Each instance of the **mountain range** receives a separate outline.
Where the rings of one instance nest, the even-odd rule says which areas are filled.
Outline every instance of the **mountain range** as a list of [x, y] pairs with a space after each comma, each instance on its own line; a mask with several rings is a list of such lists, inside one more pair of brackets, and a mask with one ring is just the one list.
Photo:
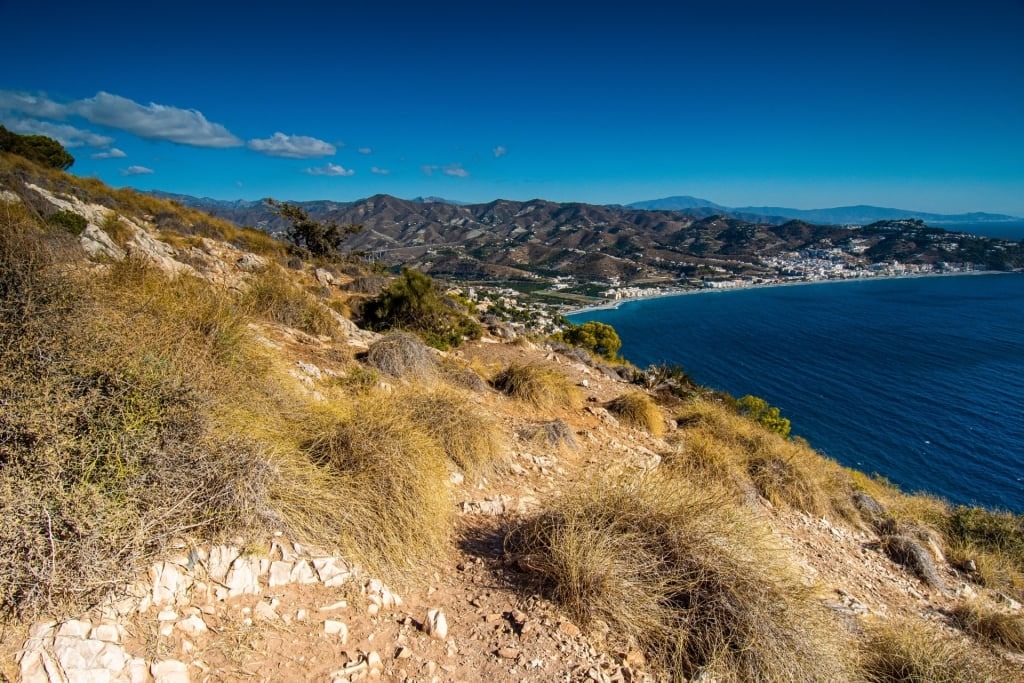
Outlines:
[[[526, 201], [497, 200], [484, 204], [458, 205], [442, 202], [405, 200], [384, 194], [352, 202], [315, 201], [298, 203], [312, 219], [365, 228], [346, 240], [342, 250], [366, 252], [390, 265], [407, 264], [436, 275], [475, 279], [529, 279], [539, 277], [569, 276], [583, 282], [596, 281], [645, 282], [670, 281], [712, 273], [758, 276], [775, 272], [765, 259], [785, 253], [851, 244], [872, 260], [897, 259], [905, 263], [970, 262], [1001, 269], [1024, 266], [1018, 252], [1024, 248], [1011, 242], [998, 249], [994, 240], [954, 239], [952, 235], [914, 220], [875, 223], [855, 230], [835, 225], [816, 225], [805, 221], [745, 214], [726, 214], [709, 206], [675, 211], [577, 203], [558, 203], [537, 199]], [[224, 201], [160, 194], [239, 224], [257, 227], [273, 234], [283, 234], [290, 225], [264, 201]]]
[[629, 208], [652, 210], [690, 211], [710, 209], [734, 216], [759, 216], [767, 218], [796, 219], [819, 224], [838, 225], [864, 225], [885, 220], [917, 219], [933, 225], [1017, 221], [1023, 219], [1009, 215], [980, 212], [957, 214], [942, 214], [866, 205], [860, 205], [818, 209], [798, 209], [774, 206], [727, 207], [704, 199], [690, 196], [673, 196], [660, 199], [642, 201], [628, 204]]

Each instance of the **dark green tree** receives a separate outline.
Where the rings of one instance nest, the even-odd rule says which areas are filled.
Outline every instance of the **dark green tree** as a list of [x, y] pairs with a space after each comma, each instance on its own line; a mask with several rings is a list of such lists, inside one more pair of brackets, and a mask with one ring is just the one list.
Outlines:
[[337, 255], [343, 242], [351, 235], [364, 230], [362, 225], [341, 226], [335, 221], [319, 221], [311, 218], [306, 211], [297, 205], [279, 202], [268, 198], [267, 203], [277, 214], [291, 222], [285, 236], [292, 245], [317, 257], [328, 257]]
[[12, 153], [23, 157], [41, 165], [56, 169], [65, 170], [71, 167], [75, 161], [74, 157], [56, 140], [42, 135], [21, 135], [11, 132], [0, 124], [0, 151]]
[[429, 276], [416, 270], [405, 267], [399, 276], [378, 296], [365, 304], [362, 311], [362, 323], [374, 330], [404, 329], [420, 334], [428, 344], [443, 349], [458, 345], [465, 337], [478, 338], [482, 332], [479, 324], [468, 315], [468, 311], [462, 303], [444, 295]]
[[553, 335], [554, 340], [587, 349], [600, 356], [609, 360], [614, 360], [622, 344], [621, 340], [614, 328], [610, 325], [596, 321], [591, 321], [578, 325], [571, 325], [562, 331]]

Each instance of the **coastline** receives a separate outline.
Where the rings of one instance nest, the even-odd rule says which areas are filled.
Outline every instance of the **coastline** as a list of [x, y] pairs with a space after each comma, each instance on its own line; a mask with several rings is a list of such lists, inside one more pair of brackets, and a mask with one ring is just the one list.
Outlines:
[[1021, 274], [1021, 271], [975, 270], [977, 271], [967, 271], [932, 273], [918, 273], [899, 275], [889, 275], [853, 278], [840, 278], [816, 280], [804, 280], [789, 282], [778, 282], [754, 284], [722, 288], [698, 288], [686, 290], [670, 291], [661, 294], [620, 299], [569, 310], [562, 313], [566, 318], [604, 310], [616, 310], [626, 304], [670, 297], [709, 294], [722, 294], [731, 292], [773, 288], [831, 284], [924, 278], [989, 275]]

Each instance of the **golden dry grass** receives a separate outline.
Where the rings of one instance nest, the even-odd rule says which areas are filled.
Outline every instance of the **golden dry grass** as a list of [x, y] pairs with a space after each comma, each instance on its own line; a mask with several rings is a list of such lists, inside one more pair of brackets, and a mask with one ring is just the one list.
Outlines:
[[577, 408], [581, 403], [581, 396], [579, 390], [562, 374], [556, 370], [539, 365], [511, 364], [497, 373], [491, 383], [495, 388], [509, 396], [543, 410], [551, 410], [561, 408]]
[[728, 494], [709, 482], [697, 485], [672, 477], [649, 475], [637, 478], [602, 478], [569, 492], [510, 532], [505, 545], [529, 579], [585, 626], [602, 619], [624, 640], [634, 641], [675, 679], [686, 680], [705, 671], [714, 680], [744, 681], [763, 680], [812, 681], [847, 680], [851, 671], [841, 627], [814, 601], [756, 519], [733, 505]]
[[333, 336], [338, 333], [337, 324], [326, 307], [289, 277], [279, 267], [273, 266], [255, 275], [249, 285], [248, 290], [242, 299], [242, 304], [252, 315], [297, 329], [310, 334]]
[[966, 601], [957, 605], [952, 612], [952, 619], [957, 626], [966, 632], [980, 639], [995, 643], [1018, 652], [1024, 651], [1024, 615], [996, 609], [977, 601]]
[[431, 387], [417, 386], [401, 390], [394, 398], [408, 414], [408, 419], [439, 443], [450, 460], [467, 474], [477, 476], [490, 472], [503, 461], [506, 451], [501, 433], [497, 422], [466, 396], [443, 384]]
[[693, 399], [677, 414], [678, 432], [674, 437], [680, 448], [668, 461], [669, 467], [695, 475], [702, 474], [732, 482], [741, 492], [745, 489], [744, 482], [750, 482], [760, 494], [776, 505], [787, 505], [817, 515], [833, 514], [846, 519], [856, 518], [856, 512], [852, 502], [853, 489], [846, 471], [833, 461], [820, 455], [804, 443], [788, 440], [737, 414], [726, 405], [702, 399]]
[[451, 533], [453, 509], [448, 483], [448, 467], [443, 446], [411, 419], [405, 406], [392, 395], [374, 391], [359, 396], [335, 414], [322, 415], [307, 426], [308, 439], [304, 449], [318, 465], [325, 467], [341, 481], [340, 487], [346, 494], [350, 518], [345, 530], [361, 554], [375, 560], [378, 565], [393, 563], [410, 569], [436, 562]]
[[655, 437], [662, 437], [665, 431], [665, 424], [664, 419], [658, 406], [650, 396], [645, 393], [638, 391], [621, 395], [609, 402], [606, 406], [608, 410], [621, 420], [630, 425], [647, 431]]
[[860, 667], [863, 679], [872, 683], [977, 683], [1013, 680], [1013, 675], [996, 660], [986, 656], [969, 645], [934, 627], [916, 621], [900, 620], [869, 625], [866, 638], [862, 641]]

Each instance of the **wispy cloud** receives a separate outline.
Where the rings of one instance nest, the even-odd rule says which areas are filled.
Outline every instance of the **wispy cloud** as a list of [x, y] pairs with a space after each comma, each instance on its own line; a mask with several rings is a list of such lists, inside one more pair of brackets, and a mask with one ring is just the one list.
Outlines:
[[345, 169], [343, 166], [330, 163], [327, 163], [325, 166], [305, 169], [306, 173], [311, 175], [330, 176], [341, 176], [346, 177], [354, 175], [356, 171], [349, 169]]
[[94, 97], [73, 102], [68, 106], [71, 112], [84, 118], [91, 123], [127, 131], [145, 139], [163, 140], [191, 146], [218, 148], [242, 146], [243, 142], [227, 130], [223, 125], [211, 122], [199, 111], [152, 103], [143, 105], [126, 98], [101, 91]]
[[431, 177], [435, 172], [440, 171], [445, 175], [449, 176], [462, 178], [469, 177], [470, 173], [462, 167], [461, 163], [455, 163], [444, 166], [434, 165], [422, 165], [421, 169], [424, 174]]
[[312, 137], [287, 135], [276, 131], [269, 139], [253, 139], [248, 142], [249, 149], [271, 156], [289, 158], [313, 158], [334, 155], [337, 151], [335, 146], [327, 142]]
[[90, 155], [92, 159], [111, 159], [124, 158], [128, 155], [123, 151], [117, 148], [110, 148], [112, 149]]
[[193, 146], [217, 148], [242, 146], [244, 142], [232, 134], [223, 125], [211, 122], [199, 111], [152, 103], [144, 106], [130, 99], [102, 91], [93, 97], [64, 103], [57, 102], [44, 95], [33, 95], [11, 91], [0, 91], [0, 109], [19, 112], [30, 116], [61, 120], [76, 115], [91, 123], [129, 132], [145, 139], [162, 140]]
[[502, 145], [497, 145], [492, 151], [495, 158], [499, 158], [503, 156], [508, 152], [507, 148]]
[[373, 166], [370, 169], [371, 173], [382, 175], [390, 175], [390, 170]]
[[372, 148], [368, 147], [362, 147], [357, 150], [361, 154], [367, 155], [372, 153]]
[[445, 175], [462, 178], [469, 177], [470, 173], [463, 168], [460, 164], [451, 164], [442, 168], [442, 171]]
[[137, 165], [133, 165], [121, 170], [121, 174], [124, 176], [132, 176], [153, 174], [155, 171], [146, 167]]
[[55, 102], [43, 94], [34, 95], [12, 91], [6, 91], [0, 90], [0, 110], [5, 110], [19, 112], [34, 117], [57, 119], [63, 119], [66, 115], [66, 106]]
[[15, 119], [6, 121], [7, 127], [14, 132], [26, 135], [43, 135], [55, 139], [68, 148], [75, 148], [85, 146], [100, 148], [106, 147], [113, 142], [113, 138], [78, 128], [69, 124], [62, 124], [32, 119]]

